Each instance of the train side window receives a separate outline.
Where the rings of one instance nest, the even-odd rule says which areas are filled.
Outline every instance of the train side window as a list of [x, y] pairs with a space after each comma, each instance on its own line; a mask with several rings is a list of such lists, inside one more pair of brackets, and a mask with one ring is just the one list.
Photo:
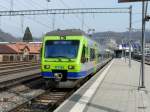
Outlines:
[[81, 63], [85, 63], [86, 61], [86, 54], [85, 56], [86, 52], [86, 47], [84, 45], [83, 47], [81, 59]]
[[90, 48], [90, 61], [93, 61], [95, 58], [95, 49]]

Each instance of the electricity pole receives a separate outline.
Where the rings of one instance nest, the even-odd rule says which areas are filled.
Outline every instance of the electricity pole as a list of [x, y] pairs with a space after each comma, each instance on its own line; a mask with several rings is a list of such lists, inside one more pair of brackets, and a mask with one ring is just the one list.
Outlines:
[[142, 39], [141, 43], [142, 47], [142, 53], [141, 66], [142, 67], [141, 72], [142, 73], [141, 76], [142, 74], [141, 79], [141, 83], [140, 88], [145, 88], [145, 0], [142, 0]]
[[129, 67], [131, 67], [131, 39], [132, 25], [132, 6], [130, 6], [129, 11], [130, 16], [129, 17]]
[[[142, 39], [141, 43], [142, 49], [141, 48], [142, 52], [141, 67], [141, 80], [140, 78], [141, 85], [140, 83], [139, 88], [145, 88], [145, 29], [146, 21], [149, 21], [150, 17], [150, 16], [145, 15], [147, 14], [148, 1], [150, 0], [147, 0], [118, 0], [119, 3], [128, 2], [142, 2]], [[147, 2], [146, 7], [145, 6], [145, 1]]]

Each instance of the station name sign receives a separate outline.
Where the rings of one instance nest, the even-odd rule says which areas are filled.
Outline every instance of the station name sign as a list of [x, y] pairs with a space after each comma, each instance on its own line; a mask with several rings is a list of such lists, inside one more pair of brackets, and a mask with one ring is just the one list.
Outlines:
[[[118, 3], [131, 2], [142, 2], [143, 0], [118, 0]], [[144, 0], [145, 1], [150, 1], [150, 0]]]

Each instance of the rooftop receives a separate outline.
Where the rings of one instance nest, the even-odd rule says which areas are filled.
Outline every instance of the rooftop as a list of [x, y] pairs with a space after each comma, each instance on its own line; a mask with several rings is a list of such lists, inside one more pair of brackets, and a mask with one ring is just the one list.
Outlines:
[[27, 48], [29, 51], [29, 53], [34, 54], [35, 52], [35, 54], [40, 52], [41, 44], [42, 43], [28, 43], [22, 42], [18, 42], [16, 43], [2, 44], [0, 44], [0, 53], [3, 54], [11, 54], [22, 53], [25, 48]]

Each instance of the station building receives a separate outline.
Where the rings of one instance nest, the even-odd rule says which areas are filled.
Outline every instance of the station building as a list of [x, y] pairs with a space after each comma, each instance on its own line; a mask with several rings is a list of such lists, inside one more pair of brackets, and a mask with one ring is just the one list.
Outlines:
[[39, 61], [40, 59], [40, 55], [41, 43], [39, 42], [30, 42], [32, 43], [28, 42], [30, 43], [20, 42], [16, 42], [18, 43], [6, 43], [0, 44], [0, 62], [13, 61]]
[[[127, 56], [129, 56], [129, 45], [125, 45], [121, 44], [117, 46], [119, 47], [116, 49], [115, 50], [115, 57], [117, 58], [121, 58]], [[132, 54], [134, 49], [132, 45], [131, 47], [131, 52]]]

